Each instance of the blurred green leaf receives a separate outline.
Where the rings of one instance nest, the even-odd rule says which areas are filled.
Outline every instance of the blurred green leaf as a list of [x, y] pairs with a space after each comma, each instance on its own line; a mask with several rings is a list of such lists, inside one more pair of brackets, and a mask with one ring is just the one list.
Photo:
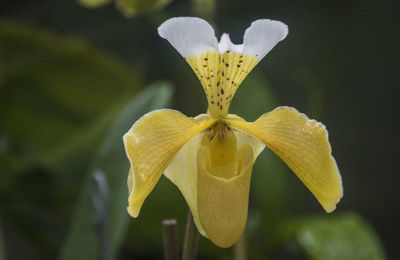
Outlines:
[[214, 0], [192, 0], [193, 6], [194, 11], [198, 16], [203, 17], [209, 20], [212, 20], [214, 16], [216, 7], [216, 1]]
[[21, 157], [25, 163], [34, 160], [45, 160], [49, 161], [54, 152], [60, 150], [65, 146], [72, 146], [70, 137], [75, 136], [83, 137], [76, 141], [71, 141], [77, 146], [88, 144], [81, 139], [92, 136], [93, 129], [99, 130], [98, 123], [111, 109], [116, 107], [136, 93], [140, 84], [139, 78], [129, 66], [118, 61], [109, 55], [79, 40], [63, 38], [48, 32], [29, 27], [25, 27], [5, 22], [0, 22], [0, 66], [1, 70], [0, 93], [0, 135], [7, 140], [6, 152], [15, 157]]
[[293, 75], [294, 79], [298, 82], [300, 86], [303, 86], [307, 94], [307, 100], [308, 98], [306, 113], [313, 118], [320, 118], [322, 114], [324, 107], [324, 95], [323, 89], [316, 76], [308, 69], [304, 67], [299, 67], [294, 70]]
[[293, 238], [295, 242], [308, 259], [319, 260], [329, 260], [340, 259], [344, 260], [361, 259], [365, 259], [378, 260], [385, 259], [384, 251], [381, 243], [377, 235], [371, 226], [356, 213], [346, 213], [339, 215], [335, 215], [311, 217], [296, 221], [286, 226], [286, 231], [289, 236]]
[[92, 8], [100, 7], [105, 5], [111, 2], [113, 0], [78, 0], [79, 3], [87, 7]]
[[173, 0], [116, 0], [116, 4], [118, 9], [126, 16], [128, 17], [132, 17], [140, 14], [161, 9], [172, 1]]
[[78, 202], [75, 214], [72, 221], [71, 227], [61, 253], [61, 259], [98, 259], [100, 251], [98, 239], [93, 222], [95, 217], [92, 202], [90, 196], [90, 192], [92, 188], [91, 176], [94, 171], [99, 170], [103, 172], [108, 185], [110, 200], [110, 205], [108, 214], [109, 218], [111, 255], [114, 255], [118, 249], [126, 229], [128, 215], [126, 211], [128, 191], [126, 183], [129, 167], [129, 163], [124, 150], [122, 139], [123, 134], [129, 130], [133, 123], [148, 111], [168, 106], [172, 95], [172, 85], [160, 82], [154, 84], [128, 103], [121, 111], [115, 121], [112, 125], [104, 142], [94, 159]]
[[261, 74], [256, 72], [252, 72], [245, 80], [238, 89], [233, 99], [230, 109], [230, 113], [236, 114], [242, 117], [248, 121], [252, 121], [256, 119], [263, 114], [272, 110], [279, 104], [278, 99], [271, 86], [264, 78]]
[[[1, 216], [6, 224], [12, 226], [27, 242], [40, 249], [42, 254], [49, 256], [55, 254], [57, 241], [53, 231], [59, 217], [70, 211], [72, 197], [76, 196], [77, 183], [82, 183], [80, 173], [86, 168], [89, 158], [102, 141], [106, 130], [115, 117], [116, 111], [136, 94], [142, 84], [137, 72], [108, 54], [79, 40], [59, 36], [47, 31], [8, 22], [0, 22], [0, 188]], [[54, 172], [66, 174], [55, 177]]]

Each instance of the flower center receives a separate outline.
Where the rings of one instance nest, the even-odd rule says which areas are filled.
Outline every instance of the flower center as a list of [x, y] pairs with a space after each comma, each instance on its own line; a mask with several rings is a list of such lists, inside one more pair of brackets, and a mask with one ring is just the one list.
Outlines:
[[222, 54], [216, 51], [210, 51], [200, 55], [196, 55], [186, 58], [187, 61], [195, 72], [201, 83], [208, 99], [209, 113], [213, 118], [225, 118], [228, 112], [229, 106], [236, 91], [242, 81], [258, 62], [256, 57], [228, 51]]
[[207, 148], [209, 156], [209, 167], [208, 172], [212, 175], [223, 178], [229, 179], [237, 175], [237, 169], [238, 149], [235, 136], [232, 128], [225, 122], [221, 120], [216, 122], [213, 126], [209, 128], [204, 132], [201, 143], [203, 147]]

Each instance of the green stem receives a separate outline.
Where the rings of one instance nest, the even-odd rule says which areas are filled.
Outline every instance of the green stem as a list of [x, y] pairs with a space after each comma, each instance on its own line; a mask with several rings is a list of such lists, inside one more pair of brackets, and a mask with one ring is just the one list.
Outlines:
[[197, 245], [199, 237], [199, 234], [194, 222], [190, 209], [188, 211], [186, 228], [184, 241], [183, 250], [182, 260], [194, 260], [196, 259], [197, 249]]
[[[5, 260], [6, 258], [5, 246], [4, 245], [3, 234], [2, 230], [3, 231], [1, 226], [0, 224], [0, 260]], [[0, 223], [1, 224], [1, 221]]]
[[172, 219], [162, 220], [163, 229], [163, 233], [164, 255], [164, 259], [167, 260], [178, 260], [179, 255], [178, 252], [178, 244], [177, 239], [178, 241], [177, 230], [177, 224], [176, 220]]
[[246, 260], [247, 258], [247, 252], [245, 235], [243, 233], [242, 235], [239, 239], [234, 246], [233, 251], [234, 249], [234, 260]]

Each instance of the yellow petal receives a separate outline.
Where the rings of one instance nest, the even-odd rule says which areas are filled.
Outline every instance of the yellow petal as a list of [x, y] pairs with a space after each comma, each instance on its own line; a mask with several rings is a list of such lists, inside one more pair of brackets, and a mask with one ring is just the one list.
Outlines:
[[[189, 140], [178, 152], [174, 157], [164, 172], [165, 176], [176, 185], [184, 197], [192, 213], [194, 220], [199, 231], [203, 236], [208, 237], [201, 225], [198, 212], [197, 201], [197, 153], [201, 146], [201, 141], [205, 133], [203, 132], [198, 134]], [[252, 147], [254, 155], [254, 160], [264, 148], [264, 144], [257, 139], [240, 131], [234, 131], [238, 148], [241, 147], [245, 144], [249, 144]], [[212, 118], [206, 114], [202, 114], [195, 118], [198, 123], [204, 122]]]
[[198, 163], [198, 181], [197, 185], [198, 189], [198, 212], [201, 225], [210, 240], [219, 247], [229, 247], [237, 241], [243, 232], [247, 220], [248, 202], [251, 174], [254, 158], [253, 150], [250, 145], [246, 144], [240, 148], [238, 155], [237, 175], [229, 179], [214, 176], [210, 171], [212, 167], [211, 164], [210, 151], [206, 146], [202, 146], [199, 150], [197, 157]]
[[149, 113], [140, 118], [124, 136], [124, 141], [126, 152], [131, 164], [131, 173], [128, 179], [130, 188], [128, 212], [134, 217], [138, 215], [141, 207], [144, 201], [155, 185], [173, 157], [183, 145], [195, 135], [211, 125], [212, 121], [203, 121], [199, 123], [195, 119], [187, 117], [178, 111], [168, 110], [158, 110]]
[[[260, 153], [264, 150], [265, 146], [264, 143], [259, 140], [259, 139], [252, 136], [242, 131], [234, 129], [234, 133], [236, 138], [237, 146], [237, 147], [241, 147], [246, 144], [248, 144], [252, 147], [254, 156], [254, 161], [256, 160]], [[229, 114], [229, 118], [235, 118], [243, 120], [243, 119], [233, 114]]]
[[208, 99], [209, 113], [214, 117], [224, 117], [226, 116], [233, 97], [238, 87], [251, 70], [255, 67], [259, 60], [253, 56], [250, 56], [245, 54], [230, 52], [220, 54], [216, 51], [209, 51], [200, 55], [195, 55], [185, 58], [199, 79]]
[[166, 176], [170, 181], [174, 183], [180, 191], [184, 197], [191, 211], [196, 225], [200, 233], [204, 236], [206, 235], [200, 223], [197, 210], [197, 153], [201, 145], [202, 133], [195, 136], [188, 141], [178, 152], [174, 157], [164, 172], [164, 176]]
[[232, 127], [245, 132], [259, 139], [268, 147], [278, 155], [292, 170], [308, 188], [327, 212], [333, 211], [343, 195], [341, 177], [334, 158], [331, 154], [331, 148], [328, 139], [328, 134], [324, 125], [314, 120], [310, 120], [303, 114], [292, 108], [286, 107], [279, 107], [273, 111], [265, 114], [252, 123], [249, 123], [237, 117], [230, 117], [228, 122]]

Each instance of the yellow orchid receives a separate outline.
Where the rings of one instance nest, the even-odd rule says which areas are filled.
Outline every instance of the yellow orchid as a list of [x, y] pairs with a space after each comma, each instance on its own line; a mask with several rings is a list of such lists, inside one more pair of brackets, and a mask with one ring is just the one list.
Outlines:
[[124, 136], [123, 140], [131, 166], [128, 178], [129, 196], [128, 212], [132, 217], [137, 217], [144, 201], [163, 174], [175, 184], [183, 195], [190, 209], [199, 232], [219, 247], [228, 247], [235, 243], [243, 232], [247, 218], [249, 192], [252, 167], [257, 157], [266, 146], [278, 155], [300, 179], [312, 193], [327, 212], [333, 211], [343, 195], [340, 172], [332, 155], [327, 132], [324, 125], [289, 107], [279, 107], [271, 112], [261, 115], [255, 122], [248, 122], [236, 115], [228, 114], [230, 103], [239, 85], [247, 75], [256, 65], [277, 43], [285, 38], [288, 32], [287, 26], [281, 22], [265, 19], [254, 21], [244, 34], [244, 44], [236, 45], [231, 42], [228, 34], [223, 34], [219, 43], [211, 26], [203, 19], [188, 17], [167, 19], [158, 29], [159, 35], [167, 40], [187, 61], [199, 79], [208, 99], [208, 112], [194, 118], [188, 117], [177, 111], [165, 109], [153, 111], [140, 118]]

